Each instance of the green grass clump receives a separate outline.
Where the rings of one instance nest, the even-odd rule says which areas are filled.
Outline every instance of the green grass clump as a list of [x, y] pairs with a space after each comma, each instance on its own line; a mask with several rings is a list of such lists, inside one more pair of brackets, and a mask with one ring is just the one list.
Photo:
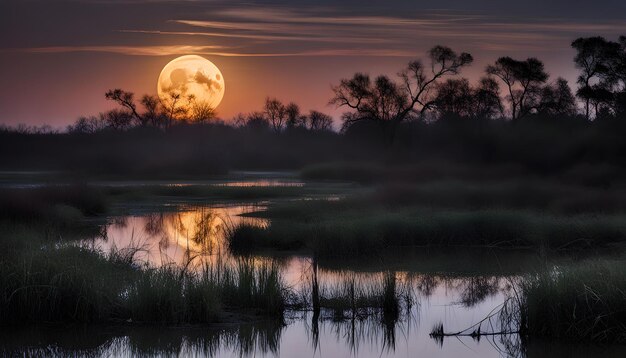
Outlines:
[[560, 268], [525, 278], [522, 283], [520, 296], [516, 301], [518, 306], [520, 330], [523, 335], [552, 339], [606, 343], [626, 343], [626, 264], [622, 261], [594, 261], [575, 266]]

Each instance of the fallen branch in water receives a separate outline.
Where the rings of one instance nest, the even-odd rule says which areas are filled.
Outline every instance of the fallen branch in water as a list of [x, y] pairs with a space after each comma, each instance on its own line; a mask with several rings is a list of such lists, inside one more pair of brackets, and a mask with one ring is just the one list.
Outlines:
[[444, 330], [443, 323], [436, 324], [428, 336], [442, 342], [444, 337], [471, 337], [475, 339], [480, 339], [481, 336], [494, 336], [503, 335], [520, 334], [519, 330], [509, 330], [486, 332], [481, 331], [482, 323], [489, 320], [496, 315], [501, 313], [501, 312], [508, 302], [507, 300], [496, 307], [484, 318], [480, 321], [467, 328], [457, 332], [445, 332]]

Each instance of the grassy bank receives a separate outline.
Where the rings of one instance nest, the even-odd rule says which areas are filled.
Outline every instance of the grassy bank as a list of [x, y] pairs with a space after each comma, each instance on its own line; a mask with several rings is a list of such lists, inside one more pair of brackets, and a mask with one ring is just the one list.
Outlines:
[[522, 281], [520, 296], [515, 300], [516, 306], [514, 312], [519, 315], [520, 332], [527, 336], [553, 339], [605, 343], [626, 343], [626, 261], [595, 261], [571, 267], [563, 268], [529, 277]]
[[93, 249], [43, 240], [38, 232], [27, 228], [18, 229], [14, 227], [2, 229], [0, 272], [0, 322], [11, 325], [35, 322], [148, 322], [177, 324], [190, 323], [219, 322], [226, 317], [225, 313], [252, 316], [282, 317], [287, 290], [275, 265], [254, 265], [251, 261], [243, 259], [234, 267], [224, 265], [208, 266], [199, 272], [172, 266], [150, 268], [135, 262], [134, 256], [136, 252], [131, 249], [113, 251], [107, 254]]
[[624, 240], [626, 236], [626, 215], [549, 215], [531, 211], [496, 209], [474, 210], [445, 210], [431, 211], [418, 208], [387, 209], [328, 212], [302, 219], [273, 219], [270, 227], [262, 228], [243, 225], [238, 227], [227, 237], [234, 252], [242, 252], [258, 249], [307, 249], [321, 256], [338, 256], [345, 255], [362, 256], [375, 255], [383, 249], [396, 246], [474, 246], [491, 247], [568, 249], [598, 247]]
[[271, 219], [271, 226], [262, 228], [243, 225], [232, 230], [227, 237], [234, 252], [242, 253], [266, 249], [308, 250], [321, 256], [360, 256], [375, 255], [383, 249], [401, 246], [436, 246], [440, 247], [461, 246], [548, 249], [558, 250], [603, 247], [626, 240], [626, 190], [622, 188], [603, 188], [570, 184], [552, 180], [535, 178], [531, 180], [497, 180], [487, 183], [454, 180], [415, 182], [391, 182], [359, 187], [340, 200], [303, 200], [271, 203], [267, 211], [253, 214]]

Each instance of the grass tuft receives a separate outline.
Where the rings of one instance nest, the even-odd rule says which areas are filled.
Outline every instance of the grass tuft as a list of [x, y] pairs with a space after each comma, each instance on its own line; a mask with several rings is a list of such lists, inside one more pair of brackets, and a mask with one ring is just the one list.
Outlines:
[[516, 306], [510, 313], [519, 315], [517, 322], [523, 335], [562, 340], [604, 343], [626, 343], [626, 266], [623, 261], [592, 261], [571, 267], [560, 268], [528, 277], [522, 281], [520, 297], [515, 300]]

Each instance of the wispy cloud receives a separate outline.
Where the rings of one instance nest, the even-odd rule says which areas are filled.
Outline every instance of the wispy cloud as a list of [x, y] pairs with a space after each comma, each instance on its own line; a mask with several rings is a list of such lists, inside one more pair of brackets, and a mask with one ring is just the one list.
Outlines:
[[365, 48], [359, 49], [332, 49], [312, 50], [288, 52], [248, 52], [226, 51], [218, 51], [212, 46], [57, 46], [55, 47], [43, 47], [10, 49], [0, 50], [0, 52], [51, 53], [92, 52], [112, 53], [133, 56], [163, 56], [187, 54], [193, 54], [229, 57], [288, 57], [311, 56], [364, 56], [405, 57], [415, 54], [409, 51]]
[[[141, 56], [161, 56], [187, 53], [226, 56], [413, 56], [436, 43], [449, 45], [460, 50], [507, 51], [531, 51], [536, 52], [561, 50], [569, 46], [570, 41], [577, 36], [601, 34], [618, 34], [626, 32], [626, 22], [599, 22], [558, 19], [495, 17], [475, 12], [442, 10], [393, 15], [351, 14], [336, 8], [257, 7], [223, 4], [213, 11], [198, 11], [195, 15], [153, 24], [150, 28], [127, 28], [113, 31], [120, 36], [114, 40], [123, 45], [100, 45], [96, 43], [83, 46], [60, 46], [2, 50], [37, 53], [84, 52], [102, 52]], [[164, 36], [157, 41], [168, 45], [134, 45], [143, 41], [142, 36]]]
[[239, 31], [255, 31], [279, 33], [335, 33], [339, 31], [353, 33], [375, 33], [386, 27], [384, 35], [393, 34], [393, 30], [420, 29], [458, 30], [459, 34], [462, 30], [479, 31], [487, 33], [497, 30], [520, 33], [549, 31], [579, 33], [583, 32], [610, 33], [620, 33], [626, 30], [626, 21], [617, 21], [597, 22], [549, 18], [527, 18], [519, 19], [488, 16], [474, 13], [466, 14], [459, 12], [446, 13], [442, 12], [426, 12], [419, 14], [409, 14], [401, 16], [383, 16], [337, 15], [337, 11], [329, 11], [316, 15], [311, 15], [311, 11], [307, 11], [284, 8], [274, 9], [252, 8], [236, 8], [217, 11], [203, 19], [176, 19], [171, 22], [197, 27]]
[[206, 37], [229, 38], [247, 39], [269, 41], [293, 41], [316, 42], [343, 43], [366, 43], [370, 44], [387, 43], [394, 42], [389, 39], [375, 39], [363, 37], [321, 36], [295, 36], [291, 34], [280, 35], [246, 34], [239, 33], [217, 32], [180, 31], [143, 30], [118, 30], [122, 33], [133, 33], [159, 35], [182, 36], [199, 36]]
[[114, 53], [126, 55], [145, 56], [160, 56], [195, 53], [204, 53], [211, 52], [224, 48], [221, 46], [55, 46], [51, 47], [40, 47], [28, 48], [8, 49], [3, 52], [16, 52], [39, 53], [58, 53], [81, 52], [95, 52]]
[[338, 53], [337, 49], [353, 49], [360, 44], [369, 43], [383, 51], [401, 53], [416, 48], [416, 42], [442, 43], [461, 46], [469, 44], [484, 50], [548, 51], [569, 46], [569, 42], [577, 36], [608, 33], [617, 34], [626, 32], [626, 22], [590, 22], [559, 19], [526, 18], [522, 21], [509, 18], [496, 18], [481, 14], [457, 12], [448, 13], [444, 11], [401, 16], [339, 15], [337, 11], [325, 10], [318, 13], [311, 10], [297, 10], [290, 8], [273, 8], [269, 10], [261, 8], [232, 8], [214, 12], [210, 15], [201, 15], [194, 19], [175, 19], [172, 23], [192, 28], [200, 28], [209, 30], [205, 32], [195, 31], [165, 32], [161, 34], [190, 34], [211, 37], [225, 37], [268, 41], [270, 47], [281, 47], [281, 42], [292, 41], [328, 43], [330, 45], [309, 45], [309, 49], [319, 52]]

